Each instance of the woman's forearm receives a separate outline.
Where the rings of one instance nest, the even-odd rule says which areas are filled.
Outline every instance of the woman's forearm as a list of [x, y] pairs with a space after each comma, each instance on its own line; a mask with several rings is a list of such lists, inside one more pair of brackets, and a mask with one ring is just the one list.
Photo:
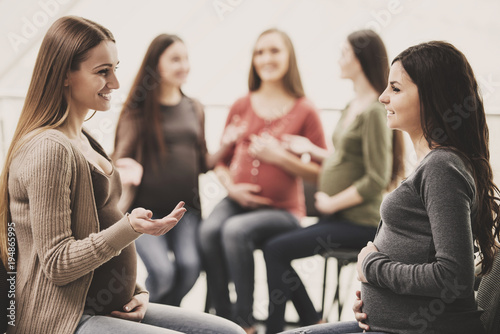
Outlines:
[[216, 164], [225, 156], [230, 149], [232, 145], [225, 144], [221, 145], [219, 149], [214, 153], [213, 154], [207, 153], [205, 156], [207, 170], [211, 170], [215, 168]]
[[362, 196], [359, 193], [356, 187], [353, 185], [331, 197], [333, 202], [335, 206], [335, 212], [341, 211], [360, 204], [364, 201]]
[[326, 214], [332, 214], [349, 208], [362, 203], [363, 199], [358, 192], [355, 186], [352, 185], [348, 188], [335, 195], [331, 196], [323, 192], [319, 192], [315, 194], [315, 206], [321, 213]]
[[289, 173], [303, 178], [303, 179], [312, 183], [316, 184], [321, 167], [320, 165], [314, 162], [310, 162], [304, 163], [300, 158], [293, 154], [283, 150], [283, 154], [281, 154], [277, 160], [277, 165]]

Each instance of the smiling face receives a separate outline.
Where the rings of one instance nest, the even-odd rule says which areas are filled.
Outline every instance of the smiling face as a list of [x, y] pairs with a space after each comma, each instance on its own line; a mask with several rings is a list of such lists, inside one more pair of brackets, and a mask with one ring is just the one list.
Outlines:
[[345, 41], [342, 46], [341, 51], [341, 56], [338, 62], [341, 72], [340, 77], [344, 79], [352, 79], [356, 77], [362, 70], [361, 64], [355, 54], [351, 44], [347, 41]]
[[417, 136], [422, 134], [422, 130], [420, 120], [420, 102], [418, 89], [409, 76], [403, 67], [400, 61], [396, 61], [391, 67], [389, 75], [389, 85], [381, 95], [378, 100], [384, 104], [387, 111], [387, 124], [389, 128], [402, 130], [410, 134], [410, 136]]
[[282, 80], [289, 68], [289, 63], [290, 53], [282, 37], [277, 32], [273, 32], [262, 35], [258, 40], [255, 46], [253, 57], [253, 64], [256, 71], [262, 82], [274, 82]]
[[88, 51], [87, 59], [81, 62], [79, 70], [69, 72], [65, 81], [65, 86], [69, 88], [69, 102], [71, 111], [86, 115], [89, 109], [103, 111], [110, 109], [111, 93], [114, 89], [119, 89], [119, 83], [115, 75], [118, 62], [116, 44], [111, 41], [103, 41], [97, 46]]
[[181, 85], [185, 83], [190, 69], [187, 50], [183, 42], [177, 41], [168, 46], [161, 55], [158, 62], [158, 71], [164, 83], [180, 88]]

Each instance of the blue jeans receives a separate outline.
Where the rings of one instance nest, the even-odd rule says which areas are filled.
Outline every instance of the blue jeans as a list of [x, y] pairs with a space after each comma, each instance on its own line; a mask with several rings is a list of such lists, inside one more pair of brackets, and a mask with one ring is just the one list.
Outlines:
[[220, 334], [244, 334], [242, 328], [231, 322], [215, 316], [200, 312], [196, 312], [171, 306], [149, 303], [144, 319], [140, 323], [108, 316], [95, 316], [84, 314], [81, 319], [74, 334], [112, 334], [116, 333], [125, 334], [177, 334], [181, 333]]
[[[179, 306], [183, 298], [191, 289], [195, 283], [200, 273], [201, 263], [197, 243], [198, 230], [201, 219], [200, 215], [195, 209], [189, 209], [175, 227], [166, 234], [161, 236], [155, 236], [144, 234], [135, 241], [138, 253], [147, 268], [148, 274], [146, 282], [146, 287], [150, 294], [150, 301], [156, 303]], [[168, 257], [169, 251], [173, 252], [175, 259]]]
[[305, 228], [283, 234], [272, 239], [263, 247], [267, 271], [270, 301], [269, 306], [269, 314], [266, 326], [268, 334], [279, 332], [283, 330], [286, 301], [291, 299], [295, 306], [303, 324], [308, 325], [316, 323], [320, 320], [315, 308], [310, 299], [301, 280], [291, 265], [291, 260], [312, 256], [328, 250], [341, 247], [346, 248], [360, 249], [365, 246], [367, 242], [373, 240], [376, 233], [376, 227], [369, 227], [358, 225], [346, 220], [340, 219], [335, 215], [321, 217], [318, 223]]
[[[295, 329], [283, 332], [282, 334], [341, 334], [346, 334], [363, 333], [363, 331], [358, 325], [356, 321], [350, 322], [344, 322], [324, 324], [305, 327]], [[370, 330], [369, 334], [389, 334], [382, 332], [371, 332]]]
[[[299, 226], [297, 218], [292, 214], [284, 210], [265, 208], [266, 209], [249, 210], [242, 207], [230, 198], [225, 198], [216, 206], [208, 218], [200, 226], [200, 244], [206, 272], [209, 294], [217, 315], [236, 321], [243, 327], [251, 327], [255, 321], [252, 314], [254, 285], [254, 264], [253, 251], [261, 247], [266, 241], [275, 236], [285, 232], [297, 229]], [[228, 286], [229, 280], [234, 283], [237, 295], [236, 314], [232, 314], [232, 307], [229, 296]]]

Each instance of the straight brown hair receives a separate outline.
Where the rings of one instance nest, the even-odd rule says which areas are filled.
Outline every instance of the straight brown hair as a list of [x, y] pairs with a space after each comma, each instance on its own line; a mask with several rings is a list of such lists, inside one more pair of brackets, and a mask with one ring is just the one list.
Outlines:
[[[387, 52], [384, 43], [378, 34], [371, 30], [359, 30], [348, 35], [347, 39], [351, 46], [357, 58], [361, 65], [364, 74], [374, 89], [381, 95], [385, 89], [388, 81], [389, 69], [389, 62]], [[404, 164], [404, 160], [405, 150], [403, 134], [400, 130], [392, 130], [392, 142], [393, 158], [391, 179], [386, 190], [391, 190], [397, 187], [398, 183], [404, 176], [405, 171]]]
[[13, 158], [20, 148], [36, 135], [45, 130], [57, 128], [65, 122], [70, 111], [68, 92], [64, 85], [64, 81], [68, 73], [79, 69], [81, 62], [87, 59], [89, 51], [104, 41], [115, 41], [113, 36], [109, 30], [98, 24], [85, 18], [73, 16], [67, 16], [56, 20], [48, 30], [42, 42], [35, 64], [31, 80], [17, 126], [12, 139], [0, 177], [0, 258], [6, 267], [8, 260], [7, 233], [7, 225], [11, 219], [9, 207], [8, 182], [9, 168]]

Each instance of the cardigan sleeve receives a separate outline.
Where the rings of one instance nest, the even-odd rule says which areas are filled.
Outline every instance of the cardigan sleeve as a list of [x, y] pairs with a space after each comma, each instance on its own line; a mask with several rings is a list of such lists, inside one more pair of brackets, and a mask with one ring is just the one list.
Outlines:
[[362, 136], [362, 150], [365, 172], [364, 176], [353, 183], [361, 197], [366, 200], [372, 197], [380, 195], [387, 186], [390, 180], [392, 157], [392, 133], [387, 127], [385, 114], [376, 108], [372, 108], [364, 117]]
[[136, 282], [135, 290], [134, 291], [134, 295], [140, 294], [143, 293], [148, 293], [149, 295], [149, 292], [145, 287], [140, 284], [141, 283]]
[[[26, 191], [29, 202], [29, 213], [34, 245], [44, 273], [56, 285], [63, 286], [85, 275], [121, 252], [121, 250], [142, 234], [134, 231], [126, 216], [110, 227], [98, 233], [93, 233], [81, 240], [76, 240], [72, 231], [72, 224], [86, 223], [91, 224], [92, 217], [73, 217], [71, 207], [71, 188], [79, 185], [72, 185], [73, 180], [72, 175], [77, 172], [73, 167], [76, 162], [71, 151], [62, 144], [50, 139], [42, 139], [27, 155], [19, 174]], [[83, 198], [75, 198], [76, 201], [86, 201], [90, 202], [93, 195], [89, 193]]]

